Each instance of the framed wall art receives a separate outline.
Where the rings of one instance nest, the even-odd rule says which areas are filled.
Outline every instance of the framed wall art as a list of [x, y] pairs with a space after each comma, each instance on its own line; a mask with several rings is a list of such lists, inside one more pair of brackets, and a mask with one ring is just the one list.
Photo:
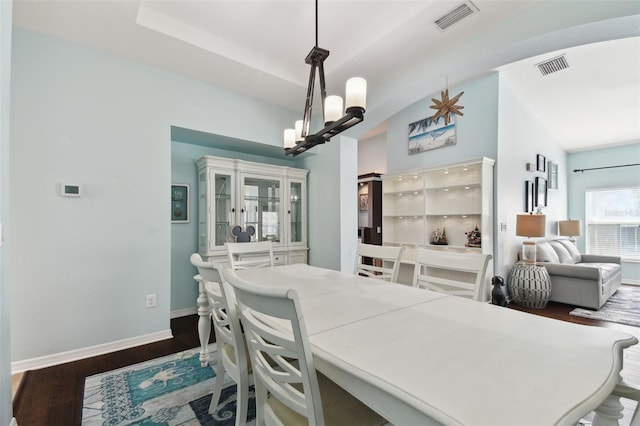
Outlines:
[[447, 126], [443, 117], [433, 120], [429, 117], [409, 124], [408, 137], [408, 154], [411, 155], [442, 147], [451, 146], [456, 144], [456, 125], [455, 114], [450, 113], [450, 121]]
[[535, 195], [536, 193], [535, 202], [535, 207], [547, 207], [547, 180], [540, 177], [535, 177]]
[[536, 161], [537, 159], [536, 163], [537, 167], [536, 168], [537, 171], [546, 172], [546, 158], [543, 156], [539, 154], [537, 154]]
[[526, 180], [525, 183], [525, 200], [524, 207], [525, 205], [524, 211], [528, 213], [534, 211], [535, 193], [534, 186], [534, 182]]
[[548, 161], [548, 189], [558, 189], [558, 164], [551, 161]]
[[360, 211], [364, 211], [368, 210], [369, 205], [368, 194], [360, 194], [359, 197], [359, 209]]
[[171, 223], [189, 223], [189, 219], [190, 193], [188, 184], [171, 184]]

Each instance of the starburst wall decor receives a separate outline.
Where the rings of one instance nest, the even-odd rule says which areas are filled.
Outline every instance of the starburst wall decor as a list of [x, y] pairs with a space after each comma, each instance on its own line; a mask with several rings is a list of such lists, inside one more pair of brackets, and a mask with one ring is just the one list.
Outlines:
[[445, 125], [448, 125], [450, 121], [450, 113], [452, 113], [461, 116], [465, 115], [460, 111], [465, 106], [456, 105], [456, 103], [465, 92], [461, 92], [450, 100], [449, 97], [448, 88], [441, 92], [441, 100], [433, 98], [431, 99], [434, 104], [429, 107], [432, 109], [437, 109], [436, 113], [430, 118], [435, 122], [440, 117], [444, 117]]

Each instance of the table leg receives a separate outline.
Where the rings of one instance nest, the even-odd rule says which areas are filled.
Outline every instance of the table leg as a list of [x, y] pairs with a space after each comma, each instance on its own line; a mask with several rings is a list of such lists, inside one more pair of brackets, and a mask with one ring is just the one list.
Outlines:
[[208, 346], [211, 328], [211, 310], [204, 286], [204, 280], [198, 280], [199, 290], [199, 294], [197, 299], [198, 313], [199, 317], [198, 324], [198, 333], [201, 346], [200, 355], [199, 359], [202, 367], [208, 366], [209, 358]]
[[620, 383], [608, 397], [594, 410], [595, 414], [592, 424], [595, 426], [619, 426], [619, 419], [623, 418], [623, 412], [624, 408], [620, 400], [620, 393], [617, 391], [625, 384], [620, 377]]

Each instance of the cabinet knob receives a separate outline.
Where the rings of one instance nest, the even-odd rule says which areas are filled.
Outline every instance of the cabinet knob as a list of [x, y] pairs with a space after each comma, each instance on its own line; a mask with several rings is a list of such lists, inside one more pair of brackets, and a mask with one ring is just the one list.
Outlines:
[[235, 213], [235, 208], [232, 208], [231, 211], [233, 213]]
[[291, 214], [291, 210], [288, 210], [288, 214]]

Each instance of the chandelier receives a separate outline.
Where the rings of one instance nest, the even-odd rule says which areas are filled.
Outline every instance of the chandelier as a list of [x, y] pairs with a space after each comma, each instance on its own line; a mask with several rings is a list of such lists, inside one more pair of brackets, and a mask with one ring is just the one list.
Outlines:
[[[329, 55], [329, 51], [318, 47], [318, 0], [315, 0], [315, 45], [307, 56], [305, 62], [311, 66], [303, 119], [295, 122], [295, 128], [284, 130], [284, 146], [285, 154], [296, 156], [315, 146], [326, 142], [336, 135], [363, 121], [366, 104], [366, 80], [357, 76], [346, 81], [346, 102], [339, 96], [326, 96], [324, 68], [323, 63]], [[312, 134], [309, 133], [316, 76], [316, 69], [319, 74], [319, 79], [324, 121], [324, 128]]]

